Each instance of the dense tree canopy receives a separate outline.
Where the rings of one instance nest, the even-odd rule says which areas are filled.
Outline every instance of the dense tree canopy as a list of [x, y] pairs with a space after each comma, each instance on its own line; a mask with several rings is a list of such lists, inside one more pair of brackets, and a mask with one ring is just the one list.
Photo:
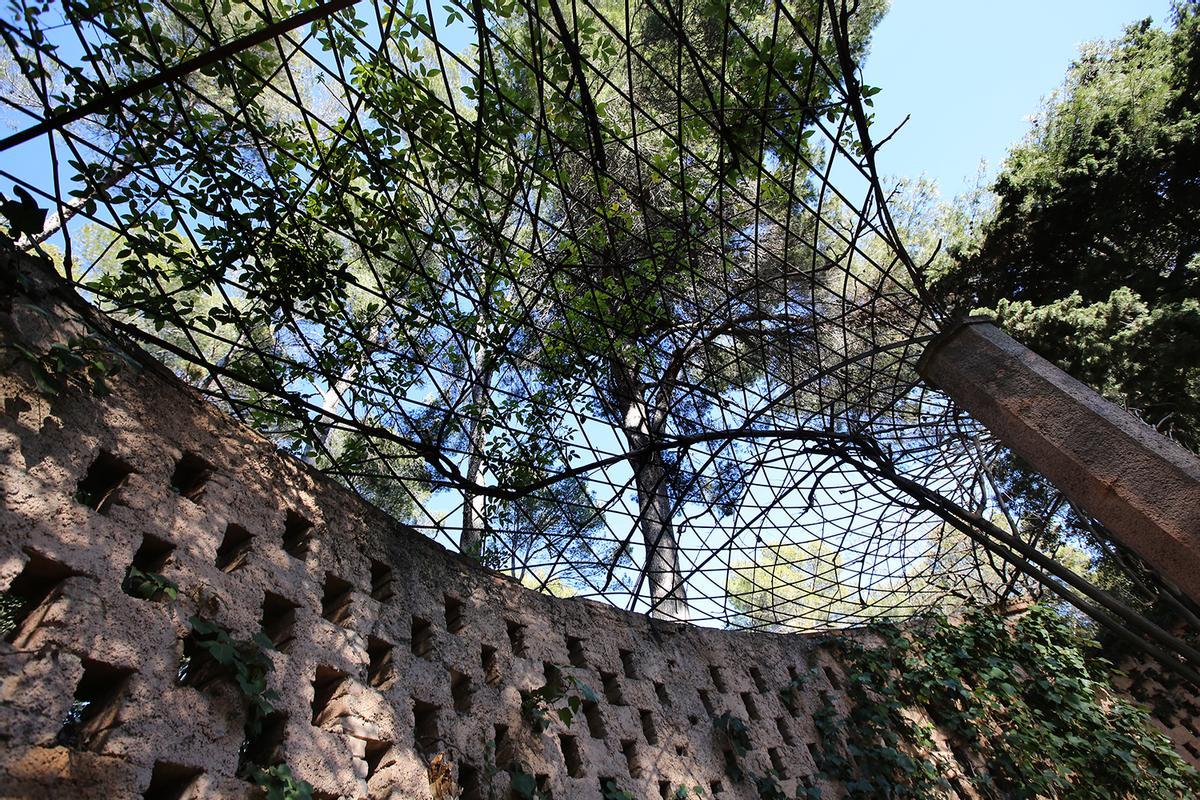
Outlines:
[[1178, 2], [1170, 28], [1153, 27], [1148, 20], [1132, 25], [1119, 41], [1088, 45], [1070, 69], [1062, 88], [1047, 100], [1025, 142], [1012, 150], [993, 186], [994, 204], [959, 240], [933, 286], [951, 305], [963, 311], [986, 308], [1014, 335], [1108, 397], [1137, 411], [1146, 421], [1193, 449], [1200, 448], [1200, 3]]

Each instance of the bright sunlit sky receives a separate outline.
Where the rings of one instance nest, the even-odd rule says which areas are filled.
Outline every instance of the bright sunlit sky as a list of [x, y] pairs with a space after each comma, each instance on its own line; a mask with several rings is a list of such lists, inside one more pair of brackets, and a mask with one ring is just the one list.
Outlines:
[[883, 89], [876, 99], [878, 137], [886, 134], [909, 113], [912, 120], [880, 153], [879, 168], [884, 175], [914, 177], [923, 174], [936, 180], [944, 197], [949, 198], [972, 186], [981, 160], [986, 160], [992, 175], [1007, 152], [1029, 129], [1025, 118], [1036, 111], [1040, 100], [1058, 85], [1083, 42], [1118, 37], [1128, 23], [1147, 17], [1163, 25], [1170, 15], [1170, 0], [892, 0], [892, 8], [874, 33], [871, 53], [864, 67], [865, 82]]

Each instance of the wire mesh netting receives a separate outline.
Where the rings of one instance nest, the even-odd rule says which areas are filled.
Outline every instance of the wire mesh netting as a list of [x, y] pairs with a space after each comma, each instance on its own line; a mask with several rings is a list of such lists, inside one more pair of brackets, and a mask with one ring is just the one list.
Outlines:
[[[13, 209], [49, 207], [49, 221], [21, 233], [16, 246], [48, 250], [66, 275], [121, 328], [221, 407], [422, 532], [538, 589], [701, 623], [794, 630], [841, 626], [1052, 587], [1093, 611], [1099, 602], [1007, 505], [1001, 450], [985, 431], [917, 377], [915, 361], [946, 320], [923, 286], [922, 265], [934, 252], [919, 218], [884, 187], [875, 159], [891, 132], [872, 127], [872, 88], [858, 69], [883, 2], [827, 0], [766, 4], [719, 0], [483, 0], [431, 3], [170, 0], [14, 3], [1, 27], [5, 46], [4, 177], [18, 188]], [[1052, 518], [1072, 511], [1056, 494], [1040, 512]]]

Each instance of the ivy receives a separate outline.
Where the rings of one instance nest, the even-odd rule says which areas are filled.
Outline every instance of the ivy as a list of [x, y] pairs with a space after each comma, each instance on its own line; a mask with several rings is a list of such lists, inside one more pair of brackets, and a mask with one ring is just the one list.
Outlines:
[[8, 235], [15, 240], [25, 236], [36, 236], [43, 232], [48, 210], [39, 206], [30, 193], [19, 185], [14, 185], [12, 189], [17, 199], [11, 199], [0, 192], [0, 213], [8, 223], [9, 228]]
[[127, 570], [122, 585], [122, 590], [129, 594], [142, 599], [153, 600], [164, 597], [173, 601], [178, 596], [178, 585], [166, 578], [160, 573], [142, 571], [135, 566], [130, 565]]
[[[741, 761], [752, 748], [752, 743], [748, 729], [744, 721], [728, 712], [725, 712], [713, 719], [714, 728], [725, 742], [725, 772], [732, 782], [739, 783], [748, 780], [755, 788], [760, 800], [788, 800], [778, 781], [781, 776], [772, 769], [762, 776], [748, 772]], [[696, 788], [697, 795], [701, 794], [698, 786]]]
[[802, 691], [805, 683], [803, 679], [799, 677], [794, 677], [779, 691], [780, 698], [790, 712], [794, 713], [798, 710]]
[[521, 690], [521, 715], [534, 733], [539, 735], [549, 728], [552, 715], [558, 717], [565, 726], [570, 726], [574, 718], [581, 710], [583, 702], [598, 702], [598, 697], [591, 688], [572, 673], [556, 667], [555, 678], [547, 680], [547, 684], [537, 690]]
[[18, 358], [27, 364], [38, 391], [46, 397], [57, 397], [73, 384], [98, 397], [106, 397], [110, 392], [107, 381], [121, 370], [123, 359], [101, 340], [93, 336], [69, 337], [66, 341], [53, 343], [45, 353], [38, 353], [18, 343], [11, 344]]
[[[1074, 622], [1053, 609], [1037, 605], [1015, 621], [989, 610], [973, 609], [957, 624], [935, 614], [902, 628], [888, 622], [871, 628], [879, 641], [868, 646], [841, 637], [827, 642], [846, 666], [850, 712], [843, 718], [828, 696], [813, 718], [822, 743], [819, 767], [823, 776], [843, 784], [850, 798], [943, 798], [951, 796], [949, 763], [935, 752], [933, 726], [945, 736], [968, 783], [985, 798], [1186, 798], [1200, 796], [1200, 775], [1179, 757], [1168, 740], [1152, 726], [1147, 712], [1114, 694], [1106, 681], [1112, 666], [1099, 657], [1087, 657], [1097, 646]], [[913, 711], [926, 712], [929, 722], [919, 721]]]
[[268, 654], [272, 647], [270, 640], [261, 632], [256, 632], [249, 640], [235, 639], [229, 630], [218, 623], [193, 615], [189, 620], [194, 636], [195, 645], [209, 657], [219, 668], [221, 674], [231, 676], [242, 694], [250, 702], [250, 711], [246, 726], [248, 736], [257, 735], [261, 730], [263, 719], [272, 712], [279, 699], [278, 693], [268, 687], [268, 675], [273, 669], [273, 664]]
[[515, 765], [510, 768], [510, 787], [512, 792], [518, 800], [553, 800], [550, 793], [539, 788], [535, 776], [524, 771], [521, 767]]
[[253, 783], [265, 792], [266, 800], [312, 800], [313, 787], [306, 782], [295, 777], [286, 764], [281, 764], [266, 768], [254, 767], [251, 773], [251, 779]]
[[635, 800], [634, 795], [628, 791], [619, 789], [614, 779], [608, 779], [602, 786], [602, 796], [603, 800]]

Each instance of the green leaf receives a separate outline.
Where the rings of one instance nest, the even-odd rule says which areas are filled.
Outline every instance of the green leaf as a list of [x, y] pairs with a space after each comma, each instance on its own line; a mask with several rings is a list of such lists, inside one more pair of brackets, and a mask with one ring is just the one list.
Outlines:
[[6, 217], [10, 226], [11, 234], [16, 238], [23, 236], [36, 236], [44, 230], [48, 210], [38, 206], [31, 194], [19, 185], [14, 185], [13, 190], [20, 200], [12, 200], [0, 195], [0, 213]]

